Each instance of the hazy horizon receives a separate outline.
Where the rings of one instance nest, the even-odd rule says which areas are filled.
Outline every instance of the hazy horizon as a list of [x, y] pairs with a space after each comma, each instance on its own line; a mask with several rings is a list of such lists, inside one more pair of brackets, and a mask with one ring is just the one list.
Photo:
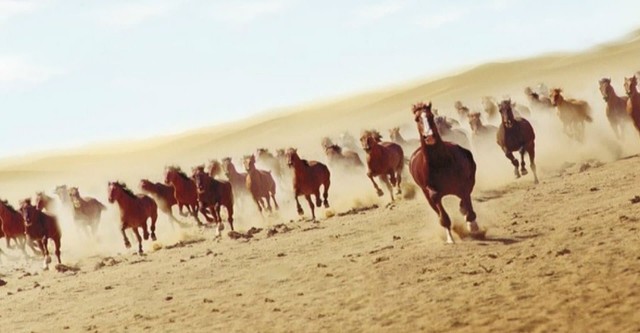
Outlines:
[[[319, 4], [293, 0], [223, 1], [176, 0], [92, 2], [45, 0], [0, 0], [0, 104], [6, 117], [0, 139], [5, 143], [0, 156], [5, 157], [40, 151], [65, 149], [96, 143], [167, 135], [229, 122], [271, 109], [292, 106], [406, 83], [489, 61], [498, 61], [556, 52], [577, 51], [620, 38], [640, 27], [637, 15], [640, 3], [625, 0], [607, 4], [594, 1], [569, 1], [558, 4], [550, 1], [496, 0], [479, 3], [468, 0], [438, 4], [410, 0], [337, 2]], [[600, 14], [615, 7], [625, 9], [604, 25]]]

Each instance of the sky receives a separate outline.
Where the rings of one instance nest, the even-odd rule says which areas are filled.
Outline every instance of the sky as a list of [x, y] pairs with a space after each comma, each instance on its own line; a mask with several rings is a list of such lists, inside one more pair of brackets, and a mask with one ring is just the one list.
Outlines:
[[560, 1], [536, 0], [347, 0], [124, 0], [0, 0], [0, 157], [79, 146], [113, 140], [126, 140], [173, 134], [249, 117], [259, 112], [394, 85], [488, 61], [526, 57], [547, 52], [580, 50], [621, 37], [640, 27], [640, 0]]

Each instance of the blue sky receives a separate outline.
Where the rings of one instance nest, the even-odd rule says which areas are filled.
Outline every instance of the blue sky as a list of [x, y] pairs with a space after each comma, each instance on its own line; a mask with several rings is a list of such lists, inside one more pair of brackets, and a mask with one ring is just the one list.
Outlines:
[[0, 130], [0, 156], [78, 146], [103, 141], [164, 135], [242, 118], [257, 112], [400, 83], [491, 60], [521, 57], [552, 51], [577, 50], [617, 38], [640, 27], [640, 1], [458, 0], [447, 1], [411, 0], [362, 1], [265, 0], [259, 1], [141, 0], [0, 0], [0, 112], [3, 121]]

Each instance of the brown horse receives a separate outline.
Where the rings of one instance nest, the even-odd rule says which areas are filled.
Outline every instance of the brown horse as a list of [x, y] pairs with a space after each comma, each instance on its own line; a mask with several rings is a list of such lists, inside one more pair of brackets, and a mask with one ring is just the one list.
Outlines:
[[365, 131], [361, 136], [360, 141], [363, 149], [367, 154], [367, 165], [368, 169], [367, 174], [377, 192], [378, 196], [382, 196], [383, 192], [378, 186], [373, 177], [378, 176], [381, 181], [387, 185], [392, 201], [394, 201], [393, 186], [397, 187], [397, 194], [401, 194], [401, 187], [402, 173], [404, 166], [404, 153], [401, 146], [392, 142], [383, 142], [379, 141], [379, 133], [370, 131]]
[[[518, 117], [514, 117], [512, 108], [512, 104], [510, 100], [505, 100], [501, 102], [499, 107], [502, 120], [496, 137], [498, 145], [502, 148], [505, 155], [512, 163], [515, 168], [514, 172], [517, 179], [528, 173], [526, 167], [524, 160], [524, 156], [525, 152], [529, 155], [530, 165], [534, 175], [534, 180], [535, 184], [539, 184], [535, 162], [535, 134], [532, 126], [526, 119]], [[513, 154], [514, 151], [519, 151], [521, 156], [520, 171], [518, 161]]]
[[260, 148], [256, 150], [256, 155], [257, 162], [259, 162], [268, 168], [276, 177], [281, 178], [283, 174], [282, 166], [280, 162], [268, 149], [264, 148]]
[[[276, 190], [276, 184], [270, 172], [257, 169], [255, 165], [256, 160], [254, 155], [244, 156], [243, 160], [243, 164], [247, 172], [246, 183], [246, 188], [251, 194], [261, 213], [263, 209], [265, 209], [270, 212], [272, 211], [271, 202], [271, 198], [273, 200], [276, 211], [279, 207], [275, 198]], [[266, 206], [263, 200], [266, 199]]]
[[[234, 230], [233, 224], [234, 200], [232, 186], [229, 181], [220, 181], [215, 179], [205, 172], [204, 166], [199, 166], [194, 169], [194, 177], [198, 192], [198, 197], [200, 208], [202, 213], [209, 222], [215, 222], [219, 225], [216, 230], [216, 235], [219, 236], [224, 227], [220, 213], [221, 206], [226, 207], [228, 218], [228, 222], [232, 231]], [[208, 208], [214, 219], [209, 218], [206, 211]]]
[[184, 225], [176, 219], [172, 212], [173, 206], [177, 204], [174, 193], [175, 193], [175, 189], [171, 186], [158, 182], [152, 182], [146, 179], [142, 179], [140, 182], [140, 189], [144, 192], [152, 197], [161, 211], [168, 216], [173, 226], [173, 222]]
[[481, 118], [481, 114], [477, 112], [469, 113], [469, 124], [471, 129], [472, 135], [471, 135], [473, 144], [475, 149], [485, 146], [490, 143], [493, 144], [494, 141], [499, 128], [491, 125], [483, 125]]
[[480, 230], [476, 221], [476, 214], [472, 206], [471, 196], [475, 183], [476, 164], [470, 151], [458, 145], [443, 140], [438, 131], [435, 122], [431, 104], [417, 103], [412, 109], [419, 134], [422, 138], [420, 147], [412, 154], [410, 164], [410, 172], [415, 182], [422, 190], [430, 206], [438, 214], [441, 226], [446, 229], [447, 243], [454, 243], [451, 231], [451, 220], [442, 202], [442, 198], [447, 195], [454, 195], [460, 198], [460, 211], [465, 217], [472, 237], [481, 238], [485, 235]]
[[347, 151], [343, 152], [342, 148], [336, 144], [332, 144], [324, 147], [325, 153], [329, 162], [333, 167], [352, 168], [359, 168], [364, 166], [359, 156], [356, 152], [351, 151]]
[[494, 98], [490, 96], [484, 96], [482, 97], [482, 101], [481, 103], [489, 121], [492, 121], [498, 117], [498, 107]]
[[585, 122], [592, 122], [591, 114], [591, 109], [589, 105], [586, 101], [571, 99], [564, 99], [561, 89], [557, 88], [552, 90], [550, 96], [552, 103], [557, 108], [557, 113], [564, 126], [564, 132], [570, 137], [580, 142], [583, 142], [584, 136]]
[[417, 139], [413, 139], [407, 140], [401, 135], [399, 127], [394, 127], [389, 130], [390, 140], [395, 143], [400, 145], [405, 151], [412, 151], [416, 149], [420, 144], [419, 140]]
[[235, 166], [232, 162], [231, 158], [227, 157], [222, 159], [222, 169], [225, 175], [231, 184], [233, 189], [234, 194], [239, 195], [248, 195], [248, 192], [246, 186], [247, 173], [238, 172]]
[[611, 84], [611, 78], [602, 78], [599, 82], [599, 88], [604, 100], [606, 104], [606, 115], [612, 129], [619, 140], [624, 137], [624, 128], [627, 123], [629, 123], [630, 118], [626, 111], [628, 96], [618, 96]]
[[463, 105], [461, 101], [457, 101], [453, 104], [457, 112], [460, 122], [464, 123], [468, 121], [468, 115], [470, 112], [469, 108]]
[[[302, 216], [304, 212], [298, 198], [300, 195], [304, 195], [308, 202], [312, 213], [312, 219], [316, 220], [314, 205], [311, 196], [314, 195], [316, 199], [316, 204], [319, 208], [323, 203], [325, 208], [329, 208], [328, 195], [330, 184], [330, 172], [326, 165], [316, 161], [309, 161], [301, 159], [297, 153], [297, 149], [289, 148], [286, 153], [289, 167], [293, 169], [294, 173], [293, 182], [294, 195], [297, 207], [298, 214]], [[323, 186], [323, 195], [321, 200], [320, 193], [320, 187]]]
[[48, 241], [49, 239], [53, 240], [55, 247], [55, 254], [57, 258], [58, 264], [61, 264], [60, 252], [61, 242], [61, 232], [56, 217], [43, 212], [32, 205], [30, 199], [26, 199], [22, 201], [20, 210], [24, 221], [24, 229], [28, 239], [33, 241], [36, 243], [44, 257], [43, 269], [47, 270], [51, 259], [48, 247]]
[[49, 213], [53, 213], [55, 205], [54, 198], [49, 196], [43, 192], [37, 192], [36, 194], [35, 205], [38, 210], [42, 211], [46, 210]]
[[62, 205], [66, 207], [70, 207], [71, 205], [70, 199], [67, 186], [65, 185], [60, 185], [55, 188], [54, 192], [59, 198]]
[[209, 161], [208, 168], [208, 172], [211, 177], [216, 178], [221, 174], [222, 174], [222, 166], [219, 160], [214, 159]]
[[138, 229], [142, 228], [144, 241], [149, 239], [149, 233], [146, 220], [151, 219], [151, 239], [155, 241], [157, 239], [155, 233], [155, 226], [157, 219], [157, 203], [150, 197], [143, 194], [136, 195], [127, 188], [126, 184], [118, 182], [109, 182], [109, 195], [108, 200], [112, 205], [115, 201], [118, 205], [120, 210], [120, 219], [121, 223], [120, 228], [126, 249], [131, 248], [131, 244], [124, 231], [129, 228], [132, 229], [139, 243], [138, 251], [139, 255], [143, 253], [142, 244], [142, 239]]
[[0, 200], [0, 212], [1, 232], [5, 238], [7, 248], [12, 249], [11, 240], [12, 240], [24, 254], [26, 258], [27, 255], [25, 248], [26, 242], [24, 218], [21, 213], [15, 210], [11, 204], [9, 204], [7, 200]]
[[[187, 176], [179, 167], [170, 166], [165, 169], [165, 179], [164, 183], [167, 185], [171, 185], [174, 189], [174, 196], [177, 202], [180, 214], [184, 217], [189, 214], [194, 217], [198, 225], [202, 225], [202, 223], [199, 219], [198, 215], [199, 211], [197, 189], [194, 180]], [[186, 206], [188, 213], [183, 213], [183, 207]]]
[[624, 84], [626, 93], [629, 98], [627, 102], [626, 109], [627, 114], [630, 116], [636, 129], [640, 134], [640, 94], [637, 89], [637, 79], [635, 75], [629, 78], [625, 78], [625, 82]]
[[[470, 142], [467, 136], [463, 130], [453, 128], [451, 124], [447, 122], [445, 117], [440, 116], [436, 116], [434, 121], [439, 133], [443, 140], [451, 142], [459, 145], [466, 149], [470, 149]], [[469, 119], [469, 112], [466, 117]]]
[[550, 99], [535, 92], [529, 87], [526, 87], [524, 91], [525, 95], [526, 95], [530, 105], [532, 109], [541, 112], [545, 112], [553, 109], [553, 105]]
[[73, 217], [77, 226], [86, 232], [88, 227], [92, 235], [95, 237], [101, 216], [103, 210], [107, 208], [95, 198], [88, 197], [82, 198], [77, 187], [71, 187], [69, 190], [69, 196], [73, 206]]

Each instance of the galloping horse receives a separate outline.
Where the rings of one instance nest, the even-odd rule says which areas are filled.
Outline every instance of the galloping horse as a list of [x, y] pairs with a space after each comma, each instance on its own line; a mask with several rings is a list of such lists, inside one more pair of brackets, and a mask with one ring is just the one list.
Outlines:
[[627, 96], [618, 96], [611, 84], [611, 78], [602, 78], [599, 82], [599, 88], [606, 105], [606, 115], [612, 129], [618, 139], [623, 138], [625, 125], [630, 121], [630, 118], [626, 111], [628, 98]]
[[454, 243], [451, 231], [451, 220], [442, 202], [442, 198], [447, 195], [454, 195], [460, 198], [460, 211], [466, 218], [467, 224], [472, 237], [481, 238], [485, 235], [480, 230], [476, 221], [476, 214], [472, 206], [471, 196], [475, 183], [476, 164], [470, 151], [458, 145], [442, 140], [435, 123], [431, 104], [417, 103], [412, 109], [421, 140], [421, 146], [412, 154], [410, 164], [410, 172], [415, 182], [422, 190], [429, 204], [439, 217], [441, 226], [446, 230], [447, 243]]
[[469, 108], [463, 105], [461, 101], [455, 101], [454, 106], [458, 114], [458, 115], [460, 122], [464, 123], [468, 121], [468, 115], [470, 112]]
[[199, 211], [197, 191], [195, 182], [184, 173], [179, 167], [170, 166], [166, 168], [165, 180], [165, 184], [173, 186], [174, 190], [174, 196], [177, 202], [179, 208], [179, 212], [183, 217], [187, 216], [187, 213], [183, 213], [183, 207], [186, 206], [188, 213], [194, 217], [198, 225], [202, 225], [202, 223], [199, 219], [198, 215]]
[[381, 142], [379, 133], [372, 131], [365, 131], [361, 136], [360, 141], [363, 149], [367, 154], [367, 165], [368, 169], [367, 174], [377, 192], [378, 196], [382, 196], [383, 192], [378, 186], [373, 177], [378, 176], [381, 181], [385, 183], [390, 194], [392, 202], [394, 201], [393, 186], [397, 186], [397, 194], [401, 194], [401, 185], [402, 173], [404, 166], [404, 153], [402, 147], [396, 143], [388, 142]]
[[[228, 218], [228, 222], [232, 231], [234, 230], [233, 224], [234, 202], [232, 187], [229, 181], [220, 181], [215, 179], [205, 172], [204, 166], [199, 166], [194, 169], [194, 177], [198, 192], [198, 198], [201, 211], [208, 221], [217, 223], [216, 234], [219, 236], [224, 227], [220, 213], [221, 206], [226, 207]], [[209, 209], [214, 219], [208, 218], [206, 210]]]
[[401, 135], [399, 127], [394, 127], [389, 130], [390, 140], [395, 143], [400, 145], [403, 149], [405, 151], [412, 151], [416, 149], [420, 144], [419, 140], [417, 139], [413, 139], [407, 140]]
[[24, 254], [26, 258], [27, 254], [25, 248], [26, 241], [24, 219], [21, 213], [17, 211], [9, 204], [7, 200], [0, 200], [0, 214], [1, 230], [4, 235], [6, 241], [6, 245], [9, 249], [13, 248], [10, 241], [12, 240]]
[[[271, 201], [272, 198], [276, 211], [279, 207], [275, 198], [276, 190], [276, 184], [270, 172], [257, 169], [255, 165], [256, 162], [254, 154], [248, 156], [244, 156], [243, 160], [243, 164], [247, 172], [246, 183], [246, 188], [251, 194], [261, 213], [263, 209], [272, 212]], [[264, 203], [263, 199], [266, 199], [266, 208]]]
[[257, 161], [263, 164], [278, 178], [282, 178], [283, 173], [282, 167], [280, 162], [268, 149], [264, 148], [260, 148], [256, 150], [256, 157]]
[[570, 137], [582, 142], [584, 138], [584, 123], [593, 121], [590, 114], [591, 110], [590, 106], [586, 101], [571, 99], [564, 99], [561, 89], [557, 88], [551, 90], [550, 99], [557, 110], [557, 113], [564, 126], [564, 132]]
[[472, 141], [475, 149], [485, 146], [490, 143], [493, 144], [497, 134], [498, 128], [492, 125], [483, 125], [481, 118], [481, 114], [477, 112], [469, 113], [469, 123], [472, 133]]
[[[316, 161], [309, 161], [301, 159], [297, 153], [297, 149], [290, 148], [286, 152], [289, 167], [294, 169], [293, 185], [294, 193], [298, 214], [303, 216], [304, 212], [298, 198], [300, 195], [304, 195], [308, 202], [312, 213], [312, 220], [316, 219], [314, 206], [311, 195], [315, 195], [317, 208], [324, 204], [324, 208], [329, 208], [328, 196], [328, 192], [330, 184], [330, 172], [326, 165]], [[320, 196], [320, 187], [323, 186], [323, 201]]]
[[[451, 124], [447, 122], [445, 117], [440, 116], [436, 116], [434, 120], [439, 133], [443, 140], [451, 142], [459, 145], [466, 149], [470, 149], [470, 143], [468, 138], [464, 131], [458, 129], [454, 129]], [[465, 118], [469, 119], [470, 112]]]
[[146, 220], [151, 219], [151, 239], [156, 241], [155, 226], [157, 219], [157, 204], [152, 198], [146, 195], [142, 194], [135, 195], [124, 183], [116, 182], [109, 182], [109, 195], [108, 200], [112, 205], [115, 201], [118, 205], [120, 210], [120, 219], [121, 223], [120, 228], [124, 241], [125, 247], [130, 248], [131, 244], [124, 231], [129, 228], [132, 229], [139, 243], [138, 251], [139, 255], [143, 253], [142, 244], [142, 239], [138, 229], [142, 227], [144, 240], [149, 240], [149, 233]]
[[142, 179], [140, 182], [140, 189], [144, 192], [152, 196], [157, 205], [160, 210], [169, 217], [171, 223], [175, 222], [182, 226], [182, 222], [179, 222], [175, 217], [172, 212], [172, 207], [177, 204], [175, 197], [175, 189], [171, 186], [158, 182], [154, 183], [146, 179]]
[[524, 92], [528, 99], [531, 107], [533, 109], [540, 112], [544, 112], [552, 109], [553, 105], [550, 99], [535, 92], [529, 87], [526, 87]]
[[61, 242], [61, 232], [56, 217], [43, 212], [32, 205], [30, 199], [26, 199], [20, 202], [21, 207], [20, 209], [24, 222], [24, 227], [25, 233], [29, 239], [28, 242], [34, 241], [36, 243], [44, 257], [43, 269], [47, 270], [51, 259], [48, 247], [48, 241], [49, 239], [53, 240], [55, 247], [55, 254], [57, 258], [58, 264], [61, 264], [60, 252]]
[[637, 79], [635, 75], [629, 78], [625, 78], [625, 82], [624, 84], [626, 93], [629, 98], [627, 102], [626, 109], [627, 114], [630, 116], [636, 129], [640, 134], [640, 94], [637, 89]]
[[107, 208], [95, 198], [88, 197], [84, 198], [81, 196], [77, 187], [71, 187], [68, 193], [73, 206], [73, 215], [76, 226], [86, 232], [86, 226], [90, 229], [91, 234], [95, 237], [102, 211]]
[[229, 157], [227, 157], [222, 159], [222, 169], [225, 175], [228, 179], [232, 186], [234, 194], [238, 195], [247, 195], [248, 193], [246, 186], [247, 173], [238, 172], [236, 168]]
[[356, 152], [351, 151], [347, 151], [343, 152], [341, 147], [336, 144], [332, 144], [327, 146], [323, 146], [328, 159], [330, 165], [339, 167], [348, 168], [358, 168], [364, 166], [359, 156]]
[[214, 159], [209, 161], [208, 170], [209, 175], [214, 178], [218, 177], [222, 172], [222, 166], [219, 160]]
[[[534, 181], [537, 185], [539, 183], [536, 170], [535, 159], [535, 134], [532, 126], [526, 119], [513, 116], [512, 104], [510, 100], [505, 100], [500, 103], [499, 107], [502, 120], [497, 135], [497, 143], [503, 150], [507, 158], [511, 161], [515, 168], [514, 172], [517, 179], [526, 174], [528, 174], [524, 160], [524, 156], [525, 152], [529, 155], [530, 165], [534, 175]], [[513, 151], [519, 151], [521, 156], [520, 171], [518, 161], [513, 155]]]
[[37, 192], [36, 194], [35, 205], [38, 210], [42, 211], [46, 210], [49, 214], [54, 212], [55, 203], [54, 202], [54, 198], [49, 196], [43, 192]]
[[483, 96], [482, 99], [482, 105], [485, 112], [489, 121], [491, 121], [496, 118], [497, 118], [498, 114], [498, 107], [494, 98], [490, 96]]

